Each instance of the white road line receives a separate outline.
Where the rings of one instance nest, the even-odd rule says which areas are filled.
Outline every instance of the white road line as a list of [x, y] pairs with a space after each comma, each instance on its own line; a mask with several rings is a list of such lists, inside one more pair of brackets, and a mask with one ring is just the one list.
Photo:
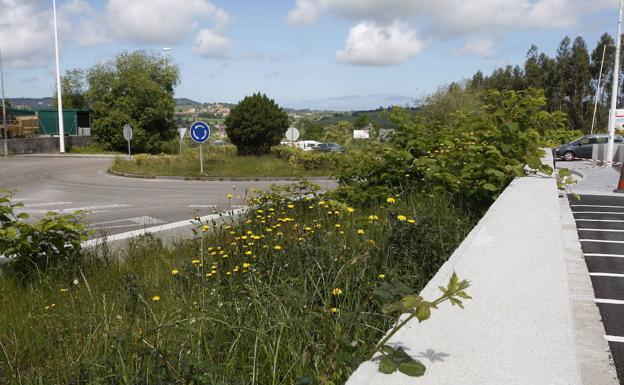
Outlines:
[[610, 342], [624, 342], [624, 336], [617, 336], [605, 335], [605, 339]]
[[589, 273], [590, 276], [607, 277], [611, 277], [624, 278], [624, 274], [608, 273]]
[[196, 204], [194, 205], [188, 205], [189, 208], [214, 208], [218, 207], [218, 205], [202, 204]]
[[620, 244], [624, 244], [624, 241], [619, 241], [605, 240], [587, 239], [579, 239], [580, 242], [588, 242], [607, 243], [611, 243]]
[[600, 299], [596, 298], [595, 301], [596, 303], [611, 304], [624, 305], [624, 300], [605, 299]]
[[624, 210], [624, 206], [618, 206], [600, 205], [571, 205], [572, 208], [577, 207], [587, 207], [606, 208], [623, 208]]
[[605, 232], [624, 232], [624, 229], [604, 229], [586, 228], [578, 228], [578, 231], [586, 231]]
[[620, 258], [624, 258], [624, 255], [615, 254], [611, 254], [593, 253], [585, 253], [584, 256], [589, 257], [607, 257]]
[[[44, 214], [48, 212], [54, 212], [63, 213], [79, 211], [102, 212], [107, 212], [107, 209], [114, 209], [119, 208], [132, 207], [132, 205], [126, 204], [109, 204], [107, 205], [98, 205], [81, 207], [67, 208], [60, 209], [38, 210], [26, 210], [22, 209], [18, 211], [23, 211], [31, 213], [40, 213]], [[106, 211], [101, 211], [105, 209]]]
[[72, 202], [42, 202], [44, 203], [29, 204], [25, 204], [22, 208], [38, 207], [55, 206], [72, 204]]
[[601, 214], [620, 215], [624, 215], [624, 212], [608, 212], [590, 211], [584, 211], [578, 212], [580, 211], [572, 211], [573, 214]]
[[613, 220], [595, 219], [581, 219], [575, 218], [575, 221], [579, 222], [580, 221], [585, 221], [600, 222], [619, 223], [624, 223], [624, 220]]
[[[82, 247], [93, 247], [101, 244], [113, 242], [148, 234], [153, 234], [182, 227], [189, 226], [194, 219], [188, 219], [180, 221], [152, 227], [113, 235], [106, 237], [92, 239], [82, 243]], [[213, 214], [201, 217], [200, 217], [199, 221], [204, 222], [219, 219], [223, 217], [226, 217], [238, 215], [246, 211], [246, 209], [240, 209], [238, 210], [234, 210], [223, 213]]]

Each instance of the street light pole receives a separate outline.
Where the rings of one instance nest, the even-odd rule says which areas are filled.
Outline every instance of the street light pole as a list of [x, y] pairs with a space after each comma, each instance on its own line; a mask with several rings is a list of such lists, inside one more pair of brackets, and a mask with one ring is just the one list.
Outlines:
[[621, 37], [622, 11], [623, 0], [620, 0], [619, 5], [619, 11], [617, 32], [616, 41], [616, 48], [613, 73], [613, 79], [611, 100], [611, 104], [609, 124], [609, 128], [608, 132], [609, 134], [607, 150], [607, 167], [612, 167], [614, 148], [615, 124], [617, 103], [619, 83], [619, 69]]
[[4, 135], [4, 156], [8, 156], [8, 131], [6, 115], [5, 93], [4, 84], [4, 76], [3, 71], [2, 54], [0, 49], [0, 78], [2, 98], [2, 119]]
[[55, 46], [56, 68], [57, 99], [58, 105], [58, 121], [59, 127], [58, 131], [59, 135], [59, 149], [60, 153], [65, 153], [64, 125], [63, 118], [62, 95], [60, 76], [60, 66], [59, 53], [58, 34], [57, 19], [56, 4], [56, 0], [53, 0], [53, 14], [54, 28]]

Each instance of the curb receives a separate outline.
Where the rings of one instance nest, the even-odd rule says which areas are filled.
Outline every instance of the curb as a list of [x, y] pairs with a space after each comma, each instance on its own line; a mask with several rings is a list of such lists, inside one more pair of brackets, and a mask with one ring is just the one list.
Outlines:
[[58, 153], [54, 153], [50, 154], [13, 154], [8, 157], [19, 157], [42, 158], [82, 158], [109, 159], [113, 159], [124, 155], [122, 154], [74, 154], [68, 153], [64, 154]]
[[175, 180], [192, 181], [295, 181], [304, 179], [312, 181], [317, 180], [323, 180], [334, 179], [333, 177], [329, 176], [308, 177], [304, 176], [300, 177], [215, 177], [207, 176], [199, 177], [201, 176], [194, 177], [172, 176], [150, 176], [138, 174], [117, 172], [111, 169], [107, 170], [107, 172], [112, 175], [123, 177], [143, 179]]

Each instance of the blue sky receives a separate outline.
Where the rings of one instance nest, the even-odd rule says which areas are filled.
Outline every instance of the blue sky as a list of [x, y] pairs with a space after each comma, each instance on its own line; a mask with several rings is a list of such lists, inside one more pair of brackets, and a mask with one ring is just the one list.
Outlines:
[[[173, 48], [168, 54], [180, 66], [182, 81], [175, 94], [204, 102], [236, 102], [246, 95], [260, 90], [287, 107], [358, 109], [405, 102], [433, 91], [440, 85], [471, 76], [478, 68], [488, 73], [503, 64], [522, 64], [527, 49], [533, 43], [549, 54], [554, 53], [563, 35], [583, 36], [592, 50], [603, 31], [615, 35], [618, 0], [440, 0], [430, 1], [408, 0], [230, 0], [57, 0], [62, 44], [61, 70], [77, 67], [88, 68], [97, 62], [110, 59], [123, 50]], [[54, 89], [53, 33], [51, 26], [51, 0], [0, 0], [0, 46], [4, 59], [7, 97], [33, 97], [50, 96]]]

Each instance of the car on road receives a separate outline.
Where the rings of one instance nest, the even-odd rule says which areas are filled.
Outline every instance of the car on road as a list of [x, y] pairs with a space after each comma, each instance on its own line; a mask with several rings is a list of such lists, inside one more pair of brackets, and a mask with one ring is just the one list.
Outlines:
[[340, 145], [336, 143], [319, 143], [314, 149], [315, 151], [324, 152], [329, 152], [344, 153], [345, 149]]
[[[593, 144], [606, 144], [608, 141], [608, 134], [593, 134], [591, 135], [586, 135], [569, 143], [565, 144], [554, 149], [554, 154], [555, 158], [561, 158], [567, 161], [579, 158], [590, 159], [592, 155]], [[616, 143], [624, 143], [624, 138], [621, 136], [615, 136], [614, 141]]]
[[229, 142], [222, 140], [215, 140], [214, 142], [210, 143], [211, 145], [218, 146], [226, 145], [230, 144]]

